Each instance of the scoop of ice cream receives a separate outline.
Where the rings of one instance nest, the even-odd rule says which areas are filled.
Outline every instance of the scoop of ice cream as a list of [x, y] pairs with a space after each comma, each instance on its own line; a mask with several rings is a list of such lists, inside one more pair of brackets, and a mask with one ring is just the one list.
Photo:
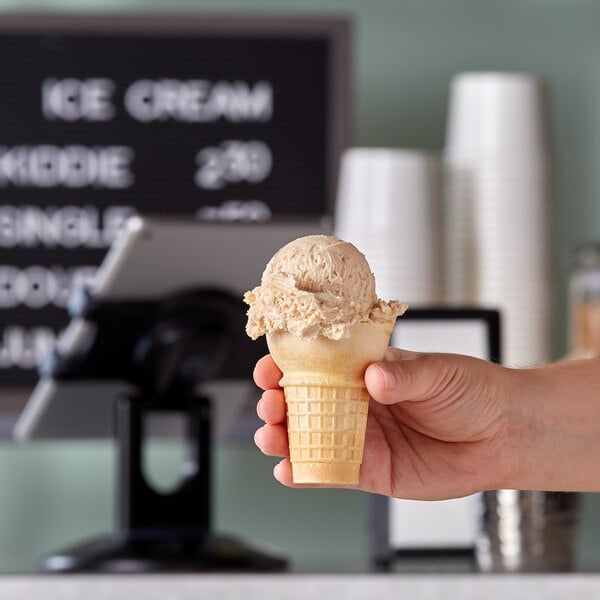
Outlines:
[[406, 306], [397, 301], [385, 302], [377, 298], [375, 288], [375, 278], [364, 255], [352, 244], [331, 236], [313, 235], [296, 239], [279, 250], [268, 263], [262, 276], [261, 285], [246, 293], [243, 300], [250, 306], [248, 313], [247, 333], [253, 340], [266, 333], [286, 331], [303, 338], [311, 339], [321, 335], [334, 340], [348, 336], [349, 329], [355, 324], [361, 322], [392, 322], [406, 310]]

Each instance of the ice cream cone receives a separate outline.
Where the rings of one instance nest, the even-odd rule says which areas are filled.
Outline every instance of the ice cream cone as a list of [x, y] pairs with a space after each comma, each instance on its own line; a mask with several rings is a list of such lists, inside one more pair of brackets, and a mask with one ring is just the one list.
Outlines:
[[287, 404], [287, 422], [294, 483], [349, 485], [358, 483], [366, 429], [369, 398], [364, 382], [364, 373], [368, 364], [383, 359], [395, 321], [408, 307], [396, 300], [384, 301], [377, 297], [374, 276], [364, 255], [352, 244], [331, 236], [315, 235], [302, 237], [285, 245], [269, 261], [262, 276], [260, 285], [245, 293], [244, 300], [249, 306], [246, 331], [253, 340], [265, 334], [273, 358], [283, 374], [280, 384], [284, 388]]
[[284, 331], [267, 334], [267, 341], [271, 355], [283, 374], [280, 384], [284, 389], [287, 406], [287, 424], [294, 483], [329, 484], [357, 484], [362, 460], [368, 410], [369, 396], [364, 383], [364, 372], [369, 363], [382, 359], [388, 346], [393, 323], [369, 323], [357, 323], [351, 327], [349, 336], [335, 341], [320, 335], [313, 339], [304, 339]]

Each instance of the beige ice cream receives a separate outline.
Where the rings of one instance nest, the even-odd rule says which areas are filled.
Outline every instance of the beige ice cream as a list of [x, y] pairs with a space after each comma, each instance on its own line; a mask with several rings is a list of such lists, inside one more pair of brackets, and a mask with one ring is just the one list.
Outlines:
[[364, 371], [369, 363], [383, 359], [396, 318], [406, 310], [407, 306], [395, 300], [387, 302], [378, 299], [375, 290], [375, 278], [364, 255], [353, 245], [331, 236], [315, 235], [300, 238], [289, 243], [276, 253], [266, 266], [259, 286], [245, 294], [244, 299], [249, 306], [247, 332], [254, 340], [265, 333], [270, 352], [284, 375], [280, 383], [284, 388], [288, 412], [288, 430], [294, 483], [357, 484], [362, 455], [369, 397], [364, 386]]
[[300, 238], [288, 244], [278, 251], [268, 263], [262, 276], [261, 285], [246, 293], [244, 299], [250, 306], [248, 313], [247, 333], [253, 340], [264, 334], [287, 331], [301, 338], [313, 339], [320, 335], [333, 340], [348, 337], [351, 327], [358, 323], [394, 323], [397, 316], [403, 313], [407, 306], [396, 301], [386, 302], [377, 299], [375, 288], [375, 278], [364, 255], [353, 245], [330, 236], [316, 235]]

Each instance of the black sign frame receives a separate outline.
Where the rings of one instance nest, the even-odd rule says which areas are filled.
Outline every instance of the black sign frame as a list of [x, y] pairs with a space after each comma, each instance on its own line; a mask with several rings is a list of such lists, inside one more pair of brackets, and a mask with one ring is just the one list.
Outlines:
[[[95, 14], [75, 13], [6, 13], [0, 16], [0, 37], [8, 35], [59, 36], [84, 36], [90, 38], [109, 35], [134, 37], [139, 36], [155, 37], [159, 41], [161, 37], [188, 36], [228, 39], [248, 36], [252, 38], [298, 40], [323, 39], [328, 44], [327, 69], [330, 76], [328, 81], [326, 126], [327, 147], [326, 154], [329, 166], [327, 171], [325, 215], [333, 215], [337, 185], [337, 167], [342, 152], [349, 142], [351, 105], [350, 98], [350, 24], [347, 18], [340, 16], [262, 16], [243, 14], [229, 15], [191, 12], [170, 14], [152, 13]], [[8, 435], [15, 416], [19, 413], [31, 389], [30, 385], [0, 380], [0, 438]]]

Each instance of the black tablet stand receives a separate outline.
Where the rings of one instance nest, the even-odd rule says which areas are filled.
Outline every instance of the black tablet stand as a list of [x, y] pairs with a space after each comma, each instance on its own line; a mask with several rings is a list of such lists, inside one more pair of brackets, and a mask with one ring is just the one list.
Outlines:
[[[285, 568], [285, 560], [275, 552], [257, 548], [231, 537], [217, 536], [211, 532], [211, 405], [201, 390], [201, 383], [225, 370], [235, 378], [240, 366], [256, 359], [257, 349], [241, 339], [244, 310], [240, 302], [225, 292], [202, 289], [179, 294], [162, 302], [97, 302], [84, 293], [74, 313], [94, 324], [93, 332], [80, 355], [65, 357], [55, 355], [43, 366], [43, 372], [57, 379], [125, 379], [131, 383], [135, 392], [116, 400], [115, 427], [118, 446], [117, 531], [113, 536], [96, 539], [48, 557], [42, 562], [45, 570], [55, 572], [118, 572], [271, 571]], [[142, 469], [142, 449], [145, 439], [144, 420], [148, 415], [165, 411], [181, 413], [186, 419], [188, 459], [183, 477], [178, 487], [169, 493], [158, 492], [147, 483]], [[236, 350], [235, 361], [231, 355], [233, 344]]]

